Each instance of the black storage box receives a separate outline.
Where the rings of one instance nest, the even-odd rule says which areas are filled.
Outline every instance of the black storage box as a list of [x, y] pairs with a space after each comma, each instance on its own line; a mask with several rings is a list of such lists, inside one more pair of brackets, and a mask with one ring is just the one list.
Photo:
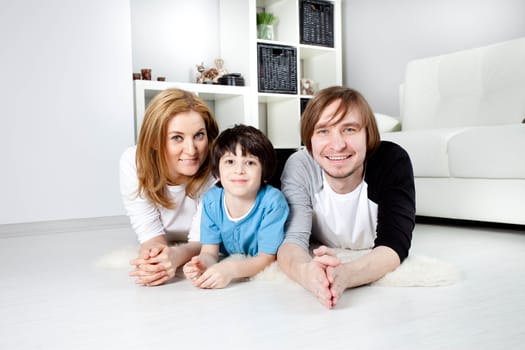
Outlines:
[[330, 47], [334, 47], [334, 14], [333, 5], [331, 2], [319, 0], [300, 0], [300, 41], [302, 44], [323, 46]]
[[297, 55], [296, 48], [288, 46], [262, 43], [258, 43], [258, 91], [262, 92], [292, 94], [297, 94]]

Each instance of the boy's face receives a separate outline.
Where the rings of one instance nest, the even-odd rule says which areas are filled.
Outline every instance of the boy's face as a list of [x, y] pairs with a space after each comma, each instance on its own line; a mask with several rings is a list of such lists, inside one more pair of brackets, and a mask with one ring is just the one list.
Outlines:
[[242, 155], [241, 145], [236, 146], [235, 154], [230, 153], [226, 153], [220, 158], [219, 165], [219, 179], [227, 195], [242, 199], [246, 199], [250, 200], [255, 199], [260, 187], [262, 174], [262, 166], [258, 158], [250, 154]]

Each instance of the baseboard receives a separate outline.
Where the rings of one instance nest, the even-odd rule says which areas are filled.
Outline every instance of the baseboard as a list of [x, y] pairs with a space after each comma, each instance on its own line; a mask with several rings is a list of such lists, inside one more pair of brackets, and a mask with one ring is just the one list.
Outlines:
[[425, 224], [437, 225], [458, 226], [468, 227], [487, 228], [508, 229], [508, 230], [525, 232], [525, 225], [492, 222], [469, 220], [460, 219], [444, 218], [424, 216], [416, 216], [416, 223]]
[[127, 227], [130, 225], [129, 220], [126, 216], [110, 216], [108, 217], [102, 217], [62, 220], [37, 222], [9, 224], [0, 225], [0, 238], [18, 237], [22, 236], [43, 235], [61, 233], [65, 233], [80, 232], [88, 230], [120, 228]]
[[[10, 224], [0, 225], [0, 239], [5, 238], [25, 236], [54, 234], [59, 233], [65, 233], [82, 232], [87, 230], [121, 228], [130, 227], [129, 218], [125, 216], [112, 216], [108, 217], [102, 217], [51, 221], [24, 223]], [[436, 225], [463, 226], [485, 228], [497, 228], [525, 232], [525, 225], [508, 224], [500, 223], [453, 219], [423, 216], [416, 216], [416, 223]]]

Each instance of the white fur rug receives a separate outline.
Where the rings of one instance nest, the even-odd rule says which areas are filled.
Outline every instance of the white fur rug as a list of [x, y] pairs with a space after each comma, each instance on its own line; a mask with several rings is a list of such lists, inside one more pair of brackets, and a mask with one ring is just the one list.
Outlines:
[[[374, 285], [396, 287], [430, 287], [451, 285], [457, 282], [461, 279], [461, 273], [454, 265], [434, 258], [424, 256], [410, 255], [397, 269], [387, 274], [381, 279], [372, 284]], [[96, 262], [97, 267], [105, 269], [130, 269], [129, 261], [136, 257], [138, 246], [132, 245], [111, 252], [99, 258]], [[264, 270], [255, 276], [251, 278], [252, 280], [279, 281], [291, 281], [279, 268], [278, 264], [274, 262]], [[338, 257], [344, 262], [351, 261], [368, 252], [368, 250], [355, 251], [342, 249], [336, 249]], [[242, 256], [232, 256], [227, 259], [240, 259], [245, 258]]]

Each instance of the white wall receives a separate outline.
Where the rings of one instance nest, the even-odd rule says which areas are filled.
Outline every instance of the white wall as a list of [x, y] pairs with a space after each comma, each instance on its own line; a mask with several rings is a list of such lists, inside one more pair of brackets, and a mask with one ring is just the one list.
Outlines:
[[[219, 0], [130, 0], [131, 5], [133, 72], [140, 72], [141, 68], [152, 68], [152, 80], [163, 75], [168, 81], [187, 82], [194, 82], [197, 75], [196, 64], [204, 63], [207, 68], [214, 66], [214, 61], [217, 57], [220, 50], [219, 41]], [[226, 67], [228, 62], [224, 62]]]
[[[2, 67], [2, 82], [0, 86], [1, 119], [0, 136], [0, 182], [3, 187], [0, 199], [0, 224], [119, 215], [124, 213], [118, 193], [118, 159], [123, 149], [133, 142], [132, 93], [131, 72], [146, 67], [153, 68], [153, 77], [166, 76], [168, 80], [188, 82], [195, 76], [194, 65], [203, 61], [209, 67], [220, 51], [218, 40], [218, 0], [74, 0], [50, 0], [44, 1], [18, 0], [2, 2], [0, 14], [0, 63]], [[376, 111], [394, 115], [399, 114], [398, 87], [403, 79], [405, 65], [411, 59], [441, 54], [525, 36], [525, 0], [343, 0], [344, 83], [363, 92]]]
[[124, 148], [133, 143], [133, 128], [130, 6], [128, 0], [48, 0], [44, 1], [18, 0], [2, 2], [0, 14], [0, 64], [2, 68], [0, 90], [1, 113], [0, 144], [1, 171], [0, 224], [120, 215], [124, 213], [119, 195], [118, 176], [118, 159]]
[[399, 101], [398, 88], [403, 79], [406, 64], [413, 59], [443, 54], [459, 50], [477, 47], [525, 36], [525, 1], [521, 0], [343, 0], [343, 80], [344, 84], [360, 90], [367, 98], [375, 111], [397, 116], [399, 115]]

